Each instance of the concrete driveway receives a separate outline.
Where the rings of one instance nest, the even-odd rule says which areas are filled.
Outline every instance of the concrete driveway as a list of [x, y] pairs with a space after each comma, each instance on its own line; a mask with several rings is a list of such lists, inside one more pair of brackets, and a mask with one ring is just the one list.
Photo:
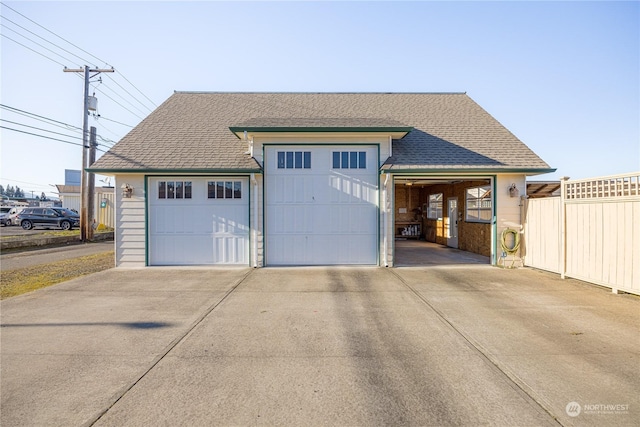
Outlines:
[[479, 265], [420, 268], [330, 268], [200, 269], [154, 268], [130, 270], [114, 269], [1, 302], [1, 424], [6, 426], [71, 425], [121, 426], [174, 425], [350, 425], [635, 426], [640, 420], [640, 313], [640, 297], [612, 294], [604, 289], [530, 269], [507, 270]]

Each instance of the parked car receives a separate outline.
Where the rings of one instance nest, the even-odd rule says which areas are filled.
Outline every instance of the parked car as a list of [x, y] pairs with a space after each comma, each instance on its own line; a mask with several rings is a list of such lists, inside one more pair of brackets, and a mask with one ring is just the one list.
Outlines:
[[80, 219], [78, 214], [68, 209], [51, 207], [52, 208], [43, 208], [26, 208], [17, 217], [19, 222], [23, 229], [28, 230], [36, 226], [49, 227], [58, 227], [64, 230], [68, 230], [74, 227], [79, 227]]
[[0, 225], [4, 226], [11, 225], [11, 220], [8, 215], [7, 213], [0, 213]]
[[18, 224], [17, 215], [25, 208], [21, 206], [0, 206], [0, 212], [6, 215], [6, 219], [3, 225], [13, 225]]
[[60, 213], [65, 216], [77, 218], [79, 221], [79, 213], [76, 211], [71, 209], [59, 207], [53, 207], [49, 208], [52, 209]]

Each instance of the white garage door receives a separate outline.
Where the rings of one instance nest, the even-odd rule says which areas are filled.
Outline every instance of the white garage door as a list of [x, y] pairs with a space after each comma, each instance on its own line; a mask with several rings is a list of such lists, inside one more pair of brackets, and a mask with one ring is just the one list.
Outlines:
[[227, 264], [249, 264], [249, 221], [248, 182], [247, 178], [231, 177], [183, 178], [173, 177], [149, 178], [149, 261], [151, 265], [204, 265]]
[[377, 229], [378, 225], [377, 192], [378, 171], [377, 148], [370, 146], [272, 146], [265, 149], [266, 265], [310, 265], [377, 264]]

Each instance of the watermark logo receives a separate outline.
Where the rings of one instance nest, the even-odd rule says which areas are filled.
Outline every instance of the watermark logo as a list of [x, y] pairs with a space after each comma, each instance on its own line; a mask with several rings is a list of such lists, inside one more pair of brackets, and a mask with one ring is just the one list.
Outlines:
[[566, 406], [565, 410], [567, 414], [571, 417], [575, 417], [581, 414], [582, 409], [580, 404], [576, 402], [569, 402]]
[[573, 401], [566, 404], [565, 410], [568, 416], [572, 417], [576, 417], [580, 415], [623, 415], [629, 413], [629, 404], [603, 404], [599, 403], [593, 404], [583, 404]]

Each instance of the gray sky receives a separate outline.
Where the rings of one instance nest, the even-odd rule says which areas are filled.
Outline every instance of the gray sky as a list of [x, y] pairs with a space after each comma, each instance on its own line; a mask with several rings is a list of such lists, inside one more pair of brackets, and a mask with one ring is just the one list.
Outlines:
[[25, 127], [32, 126], [80, 138], [76, 129], [34, 117], [31, 113], [81, 128], [83, 81], [76, 74], [62, 72], [63, 64], [72, 69], [83, 65], [116, 67], [117, 73], [105, 75], [91, 86], [99, 100], [99, 121], [91, 117], [89, 124], [97, 127], [105, 150], [131, 129], [118, 123], [134, 126], [176, 90], [228, 91], [465, 92], [558, 171], [530, 179], [583, 178], [640, 171], [640, 3], [636, 2], [131, 2], [2, 2], [10, 8], [2, 6], [0, 103], [13, 109], [0, 108], [0, 125], [68, 141], [72, 144], [2, 129], [0, 185], [17, 185], [28, 193], [55, 195], [51, 184], [64, 184], [64, 170], [81, 167], [80, 140]]

